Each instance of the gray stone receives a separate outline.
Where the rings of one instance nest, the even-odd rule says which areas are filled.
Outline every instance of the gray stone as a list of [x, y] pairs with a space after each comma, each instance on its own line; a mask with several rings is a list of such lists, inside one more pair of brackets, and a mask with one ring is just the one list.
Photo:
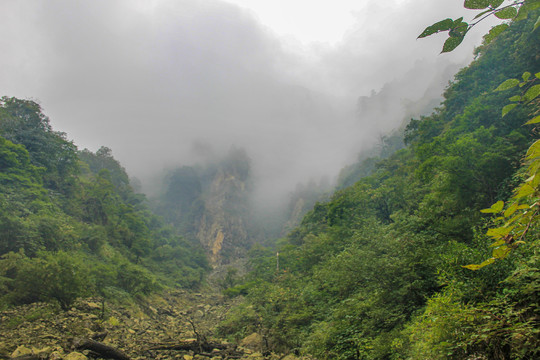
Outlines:
[[18, 347], [17, 348], [11, 355], [11, 357], [16, 357], [20, 356], [33, 354], [33, 351], [29, 348], [28, 348], [23, 345], [22, 345]]
[[69, 354], [63, 359], [66, 360], [85, 360], [89, 359], [83, 354], [78, 352], [73, 352]]

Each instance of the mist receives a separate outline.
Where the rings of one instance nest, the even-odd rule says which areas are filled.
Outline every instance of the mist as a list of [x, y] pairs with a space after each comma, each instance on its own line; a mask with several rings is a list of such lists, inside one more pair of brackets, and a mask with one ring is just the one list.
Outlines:
[[[442, 3], [427, 0], [363, 1], [361, 9], [352, 13], [355, 22], [338, 42], [316, 41], [307, 42], [279, 34], [260, 20], [256, 13], [229, 2], [185, 0], [175, 1], [91, 1], [53, 0], [29, 1], [3, 0], [0, 4], [0, 46], [4, 55], [0, 58], [0, 95], [35, 99], [41, 104], [55, 130], [66, 132], [78, 147], [95, 151], [101, 146], [108, 146], [130, 175], [140, 179], [144, 190], [149, 191], [152, 180], [165, 169], [194, 164], [227, 151], [232, 145], [244, 148], [251, 159], [257, 197], [263, 203], [276, 203], [299, 183], [325, 176], [335, 177], [343, 166], [354, 161], [358, 153], [374, 145], [380, 135], [402, 125], [408, 118], [420, 115], [436, 104], [442, 91], [457, 70], [471, 61], [473, 48], [480, 43], [482, 29], [472, 32], [456, 51], [447, 55], [439, 55], [443, 38], [415, 40], [419, 33], [428, 25], [447, 17], [457, 17], [466, 12], [459, 1]], [[311, 16], [306, 6], [305, 17]]]

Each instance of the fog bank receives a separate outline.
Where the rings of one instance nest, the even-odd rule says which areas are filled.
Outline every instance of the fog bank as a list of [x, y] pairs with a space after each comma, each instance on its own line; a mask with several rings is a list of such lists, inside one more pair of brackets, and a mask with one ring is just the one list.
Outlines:
[[[472, 32], [461, 47], [451, 54], [438, 56], [444, 38], [416, 40], [417, 35], [428, 25], [441, 19], [466, 13], [459, 2], [436, 2], [425, 0], [366, 1], [351, 14], [355, 22], [337, 42], [300, 41], [292, 35], [283, 36], [262, 21], [255, 12], [227, 2], [210, 0], [152, 1], [94, 1], [42, 0], [26, 1], [4, 0], [0, 5], [0, 29], [4, 35], [0, 41], [3, 55], [0, 59], [0, 95], [38, 99], [55, 129], [64, 132], [80, 147], [95, 151], [102, 145], [112, 148], [114, 156], [125, 166], [129, 174], [140, 179], [145, 187], [164, 168], [195, 164], [205, 157], [204, 152], [223, 153], [233, 145], [244, 148], [252, 160], [258, 195], [261, 201], [271, 202], [295, 187], [296, 183], [326, 175], [335, 176], [344, 165], [353, 161], [359, 151], [373, 145], [379, 135], [400, 125], [409, 116], [415, 116], [435, 103], [454, 72], [471, 60], [473, 46], [479, 42], [482, 29]], [[304, 19], [314, 21], [306, 4]]]

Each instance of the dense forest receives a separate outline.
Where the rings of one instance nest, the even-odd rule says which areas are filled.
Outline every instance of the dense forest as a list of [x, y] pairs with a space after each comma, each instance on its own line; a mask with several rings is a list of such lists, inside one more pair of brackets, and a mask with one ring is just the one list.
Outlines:
[[[251, 250], [252, 273], [225, 292], [230, 296], [245, 295], [246, 300], [220, 326], [221, 334], [239, 338], [255, 331], [262, 333], [273, 349], [293, 349], [323, 359], [532, 359], [540, 356], [539, 317], [540, 278], [537, 219], [538, 182], [531, 183], [538, 172], [536, 143], [525, 156], [536, 135], [535, 125], [523, 125], [530, 119], [538, 116], [538, 99], [524, 102], [521, 94], [538, 94], [540, 32], [532, 31], [536, 17], [532, 20], [516, 22], [491, 43], [478, 48], [474, 62], [459, 72], [444, 94], [444, 101], [431, 115], [410, 121], [402, 137], [407, 146], [385, 159], [367, 158], [346, 169], [340, 178], [348, 185], [356, 174], [358, 181], [349, 187], [341, 184], [328, 202], [317, 203], [298, 226], [272, 248], [256, 247]], [[511, 95], [523, 104], [510, 111], [507, 106]], [[521, 83], [521, 90], [505, 90], [510, 83]]]
[[[131, 301], [173, 287], [199, 291], [207, 285], [205, 277], [213, 268], [229, 267], [221, 282], [222, 294], [236, 304], [217, 326], [215, 334], [236, 342], [255, 332], [262, 337], [266, 351], [309, 355], [320, 359], [533, 359], [540, 357], [540, 234], [538, 229], [540, 146], [537, 142], [540, 84], [540, 34], [537, 11], [497, 35], [492, 29], [469, 66], [459, 71], [444, 93], [444, 101], [430, 115], [410, 120], [405, 128], [383, 137], [379, 149], [359, 155], [358, 162], [343, 169], [332, 194], [327, 184], [298, 185], [285, 216], [270, 225], [261, 223], [250, 207], [250, 159], [244, 150], [234, 147], [215, 162], [199, 166], [182, 166], [167, 173], [160, 193], [151, 201], [133, 189], [128, 174], [106, 146], [97, 151], [79, 150], [65, 133], [54, 131], [38, 102], [2, 96], [0, 104], [0, 310], [37, 302], [53, 302], [66, 311], [78, 297], [97, 296], [109, 302]], [[454, 34], [461, 20], [446, 20], [426, 29], [427, 35], [451, 29], [444, 51], [450, 51], [465, 34]], [[247, 259], [247, 272], [234, 268], [237, 259]], [[281, 232], [283, 237], [274, 241], [272, 237]]]
[[98, 294], [110, 298], [147, 294], [164, 285], [195, 287], [199, 284], [208, 265], [200, 244], [188, 241], [150, 212], [144, 196], [133, 191], [127, 173], [112, 156], [110, 149], [103, 147], [95, 153], [85, 150], [79, 151], [73, 143], [68, 141], [65, 134], [53, 130], [38, 104], [33, 101], [2, 97], [0, 111], [0, 185], [0, 229], [0, 289], [2, 306], [40, 301], [56, 300], [65, 308], [79, 296]]

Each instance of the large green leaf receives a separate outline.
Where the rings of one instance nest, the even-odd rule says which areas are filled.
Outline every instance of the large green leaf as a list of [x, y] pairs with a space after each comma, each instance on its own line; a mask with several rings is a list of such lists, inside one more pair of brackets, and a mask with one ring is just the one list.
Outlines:
[[521, 198], [534, 194], [535, 190], [533, 187], [528, 184], [522, 184], [518, 189], [518, 190], [515, 196], [517, 198]]
[[536, 140], [529, 148], [526, 155], [527, 157], [527, 159], [533, 159], [540, 156], [540, 140]]
[[502, 201], [497, 201], [497, 202], [487, 209], [479, 210], [483, 213], [497, 213], [501, 212], [504, 206], [504, 202]]
[[515, 108], [518, 104], [511, 104], [504, 106], [502, 110], [502, 117], [503, 117], [510, 111]]
[[506, 211], [505, 209], [504, 216], [507, 217], [508, 217], [514, 214], [514, 213], [518, 208], [518, 203], [513, 203]]
[[514, 227], [506, 227], [508, 228], [503, 227], [499, 227], [499, 228], [488, 229], [486, 235], [496, 238], [505, 236], [509, 234], [513, 228]]
[[438, 22], [432, 25], [427, 27], [418, 37], [419, 38], [423, 38], [442, 31], [446, 31], [450, 30], [453, 26], [454, 23], [452, 19], [448, 18], [446, 19]]
[[517, 16], [517, 9], [514, 7], [507, 7], [495, 13], [495, 16], [500, 19], [511, 19]]
[[524, 100], [525, 102], [529, 102], [533, 100], [540, 95], [540, 83], [539, 85], [535, 85], [528, 89], [524, 96]]
[[486, 260], [480, 264], [476, 265], [477, 264], [466, 265], [461, 267], [466, 268], [472, 270], [479, 270], [479, 269], [491, 264], [496, 260], [495, 258], [491, 258]]
[[504, 1], [505, 0], [493, 0], [489, 2], [491, 3], [490, 4], [492, 8], [496, 8], [500, 6]]
[[540, 122], [540, 115], [539, 115], [525, 123], [526, 125], [529, 124], [535, 124]]
[[492, 255], [493, 253], [493, 257], [497, 259], [503, 259], [508, 255], [511, 250], [508, 246], [504, 245], [494, 249]]
[[448, 38], [445, 42], [441, 53], [444, 53], [449, 52], [453, 50], [463, 41], [464, 37], [465, 36], [453, 36]]
[[472, 9], [483, 9], [487, 8], [490, 4], [490, 0], [465, 0], [464, 5], [465, 8]]
[[512, 88], [518, 85], [519, 84], [519, 80], [517, 79], [507, 79], [496, 88], [495, 91], [504, 91]]

